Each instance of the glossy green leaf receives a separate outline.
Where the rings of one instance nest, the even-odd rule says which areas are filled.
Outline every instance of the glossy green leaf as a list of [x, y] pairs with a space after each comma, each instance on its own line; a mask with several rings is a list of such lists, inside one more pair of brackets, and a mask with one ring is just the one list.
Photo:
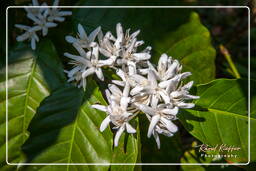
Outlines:
[[[91, 83], [87, 85], [87, 92], [83, 100], [84, 93], [81, 89], [68, 85], [55, 91], [43, 101], [37, 111], [36, 117], [32, 121], [28, 130], [31, 134], [31, 135], [27, 142], [24, 144], [23, 149], [30, 163], [111, 163], [112, 138], [112, 134], [109, 128], [102, 133], [98, 130], [100, 125], [105, 116], [105, 113], [91, 108], [90, 105], [97, 103], [105, 103], [103, 98], [95, 83], [91, 81]], [[87, 169], [92, 170], [107, 170], [109, 166], [104, 166], [100, 168], [96, 166], [87, 166]], [[65, 170], [74, 170], [76, 166], [71, 166], [67, 165]], [[57, 168], [51, 166], [52, 170], [56, 170]], [[43, 168], [45, 166], [40, 166], [36, 169]]]
[[210, 81], [215, 78], [215, 50], [211, 44], [210, 32], [202, 24], [197, 13], [192, 13], [190, 17], [190, 21], [187, 23], [181, 26], [174, 32], [165, 35], [165, 37], [160, 41], [156, 43], [153, 47], [157, 53], [154, 56], [152, 61], [157, 62], [159, 57], [162, 53], [166, 53], [174, 58], [179, 60], [183, 66], [183, 71], [187, 71], [192, 72], [192, 76], [190, 76], [190, 79], [195, 81], [195, 83], [205, 83]]
[[[50, 41], [43, 41], [38, 46], [37, 50], [33, 51], [28, 47], [22, 44], [10, 51], [8, 61], [8, 114], [8, 163], [18, 163], [22, 161], [21, 151], [20, 148], [29, 135], [26, 129], [28, 126], [35, 113], [37, 108], [44, 97], [48, 96], [50, 91], [60, 86], [65, 80], [62, 65], [58, 59], [57, 54], [53, 45]], [[0, 124], [0, 153], [5, 154], [5, 129], [6, 125], [5, 121], [6, 107], [5, 109], [6, 101], [6, 92], [5, 87], [6, 81], [5, 74], [6, 68], [2, 68], [0, 75]], [[5, 155], [2, 154], [0, 158], [2, 170], [9, 168], [5, 164]]]
[[[245, 163], [248, 162], [248, 97], [248, 93], [247, 80], [237, 80], [219, 79], [204, 85], [201, 85], [196, 88], [196, 94], [200, 96], [200, 99], [195, 101], [196, 108], [182, 111], [179, 115], [179, 117], [186, 129], [203, 143], [213, 146], [224, 144], [228, 146], [240, 147], [240, 150], [227, 153], [228, 154], [235, 154], [237, 157], [224, 158], [230, 162], [241, 162]], [[254, 90], [251, 91], [251, 115], [250, 119], [251, 127], [251, 140], [255, 138], [255, 129], [256, 121], [255, 117], [256, 95]], [[251, 161], [255, 159], [255, 152], [251, 151]], [[251, 150], [252, 149], [256, 147], [255, 141], [251, 141]]]
[[[55, 91], [43, 101], [37, 111], [36, 117], [32, 121], [28, 130], [31, 134], [29, 139], [26, 142], [23, 147], [24, 152], [27, 156], [28, 161], [32, 163], [82, 163], [97, 164], [84, 167], [76, 166], [66, 166], [65, 169], [68, 170], [80, 169], [87, 170], [108, 170], [110, 166], [109, 165], [98, 167], [97, 163], [135, 163], [137, 159], [138, 151], [138, 142], [139, 132], [136, 137], [135, 135], [122, 134], [118, 147], [113, 148], [113, 134], [108, 127], [102, 134], [99, 130], [100, 125], [106, 114], [90, 107], [91, 105], [97, 103], [106, 104], [97, 85], [94, 81], [89, 81], [85, 94], [82, 90], [72, 86], [67, 85]], [[49, 166], [37, 166], [36, 169], [49, 169]], [[59, 168], [51, 166], [51, 170], [56, 170]], [[116, 170], [117, 167], [111, 166], [111, 170]], [[35, 167], [29, 167], [26, 169], [35, 169]], [[133, 168], [135, 166], [129, 166]]]

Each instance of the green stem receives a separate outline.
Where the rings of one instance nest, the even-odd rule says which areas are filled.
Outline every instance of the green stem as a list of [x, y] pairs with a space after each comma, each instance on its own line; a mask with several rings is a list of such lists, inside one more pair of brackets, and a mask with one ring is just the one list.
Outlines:
[[241, 78], [241, 77], [236, 67], [235, 66], [235, 65], [230, 55], [228, 50], [222, 45], [220, 45], [220, 50], [222, 54], [223, 54], [227, 61], [231, 69], [234, 74], [235, 78]]

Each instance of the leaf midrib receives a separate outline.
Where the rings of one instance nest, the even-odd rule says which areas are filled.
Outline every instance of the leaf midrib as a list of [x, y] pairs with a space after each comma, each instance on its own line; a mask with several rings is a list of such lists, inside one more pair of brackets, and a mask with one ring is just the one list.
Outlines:
[[[210, 111], [220, 113], [234, 117], [240, 117], [244, 119], [248, 119], [248, 116], [246, 116], [235, 113], [230, 112], [217, 109], [212, 108], [208, 108], [207, 107], [208, 111], [212, 112]], [[251, 118], [249, 119], [256, 121], [256, 119], [254, 118], [249, 117]]]
[[24, 115], [23, 122], [23, 127], [22, 129], [23, 137], [22, 139], [24, 143], [25, 140], [25, 136], [24, 136], [26, 132], [25, 122], [26, 118], [26, 114], [27, 110], [28, 100], [30, 95], [30, 91], [33, 78], [34, 72], [35, 72], [36, 64], [36, 60], [32, 58], [33, 62], [32, 63], [31, 73], [28, 80], [26, 95], [25, 100], [24, 106], [23, 117]]

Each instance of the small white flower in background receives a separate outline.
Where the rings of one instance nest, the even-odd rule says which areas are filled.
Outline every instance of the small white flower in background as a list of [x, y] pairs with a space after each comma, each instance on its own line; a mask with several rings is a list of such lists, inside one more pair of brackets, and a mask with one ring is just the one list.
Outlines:
[[69, 77], [68, 82], [73, 81], [77, 83], [78, 87], [86, 87], [86, 78], [95, 73], [100, 80], [104, 81], [104, 68], [109, 68], [115, 71], [117, 75], [120, 79], [111, 80], [113, 84], [109, 84], [108, 88], [105, 92], [109, 104], [105, 106], [98, 104], [92, 105], [93, 108], [106, 112], [108, 116], [101, 122], [100, 131], [104, 131], [110, 123], [111, 128], [117, 129], [113, 144], [117, 147], [120, 138], [123, 132], [136, 133], [136, 130], [128, 123], [140, 113], [145, 115], [150, 122], [147, 135], [149, 137], [154, 136], [158, 148], [160, 148], [160, 139], [159, 134], [170, 137], [174, 135], [179, 129], [173, 122], [177, 117], [180, 108], [193, 108], [194, 104], [186, 101], [200, 98], [197, 96], [190, 95], [189, 91], [193, 85], [193, 81], [183, 85], [183, 80], [192, 74], [189, 72], [181, 72], [182, 68], [181, 64], [176, 60], [163, 53], [159, 59], [156, 69], [150, 62], [151, 54], [151, 46], [146, 47], [143, 51], [137, 52], [138, 47], [144, 44], [144, 41], [137, 41], [137, 37], [140, 31], [139, 30], [131, 34], [129, 28], [124, 35], [122, 26], [119, 22], [116, 26], [116, 37], [109, 31], [104, 35], [100, 27], [96, 28], [88, 37], [82, 25], [78, 23], [78, 35], [76, 38], [71, 36], [66, 36], [66, 40], [75, 47], [80, 55], [74, 55], [67, 53], [63, 55], [73, 60], [69, 63], [75, 66], [69, 71], [65, 71]]
[[[27, 13], [27, 17], [31, 20], [33, 21], [33, 26], [31, 26], [33, 31], [24, 29], [25, 27], [22, 28], [16, 25], [21, 25], [19, 24], [14, 25], [16, 26], [16, 27], [26, 31], [25, 33], [20, 36], [24, 36], [22, 37], [18, 36], [16, 41], [23, 41], [27, 39], [31, 40], [31, 47], [34, 51], [36, 48], [36, 44], [39, 40], [39, 39], [36, 33], [37, 31], [41, 31], [43, 36], [46, 36], [48, 33], [48, 29], [57, 26], [57, 23], [53, 22], [56, 21], [61, 22], [65, 20], [64, 16], [72, 15], [72, 11], [61, 11], [57, 8], [53, 8], [47, 7], [47, 3], [45, 3], [45, 2], [40, 5], [37, 0], [32, 0], [32, 4], [29, 5], [32, 6], [41, 6], [37, 8], [32, 8], [26, 7], [25, 9]], [[55, 0], [53, 4], [54, 6], [58, 6], [59, 0]], [[28, 37], [29, 38], [24, 38], [24, 37]], [[26, 26], [29, 27], [30, 27], [30, 26]]]
[[[61, 10], [55, 7], [51, 9], [46, 9], [48, 10], [49, 18], [48, 16], [48, 21], [54, 21], [63, 22], [65, 20], [64, 16], [68, 16], [73, 14], [72, 13], [71, 11], [59, 11]], [[53, 6], [58, 6], [59, 4], [59, 0], [55, 0], [53, 4]]]
[[27, 40], [27, 39], [31, 41], [31, 47], [34, 51], [36, 48], [36, 42], [40, 41], [39, 40], [39, 37], [37, 36], [36, 31], [40, 30], [41, 28], [36, 26], [32, 27], [19, 24], [15, 24], [15, 27], [19, 28], [25, 31], [27, 31], [21, 35], [17, 36], [16, 40], [18, 41], [22, 41]]

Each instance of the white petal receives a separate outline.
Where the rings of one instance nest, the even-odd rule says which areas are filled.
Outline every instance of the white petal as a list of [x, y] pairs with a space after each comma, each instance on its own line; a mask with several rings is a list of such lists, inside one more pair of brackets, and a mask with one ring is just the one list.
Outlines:
[[115, 85], [113, 84], [109, 84], [108, 87], [112, 94], [116, 95], [120, 95], [121, 97], [122, 94], [121, 90]]
[[71, 77], [81, 69], [81, 67], [79, 66], [74, 67], [72, 70], [71, 69], [68, 73], [68, 77]]
[[169, 103], [170, 103], [170, 98], [167, 93], [166, 91], [162, 90], [163, 91], [158, 91], [158, 92], [166, 104]]
[[91, 105], [91, 107], [102, 111], [105, 112], [107, 112], [107, 110], [106, 106], [95, 104], [96, 105]]
[[147, 134], [148, 138], [151, 136], [154, 129], [156, 125], [159, 121], [160, 119], [160, 115], [154, 115], [151, 119], [151, 121], [148, 129], [148, 133]]
[[158, 149], [160, 149], [160, 139], [158, 134], [154, 129], [153, 131], [153, 135], [157, 144]]
[[165, 114], [174, 115], [178, 114], [178, 110], [179, 108], [175, 106], [175, 107], [171, 109], [167, 108], [160, 111]]
[[73, 43], [73, 45], [79, 53], [81, 55], [79, 56], [86, 57], [87, 57], [86, 53], [82, 47], [77, 43], [75, 43], [77, 42]]
[[80, 39], [87, 40], [88, 39], [85, 31], [82, 25], [80, 24], [78, 24], [78, 30]]
[[133, 39], [137, 37], [137, 36], [140, 32], [140, 30], [137, 30], [137, 31], [133, 33], [130, 35], [130, 39]]
[[142, 104], [141, 103], [138, 107], [141, 111], [147, 114], [154, 116], [156, 113], [156, 111], [152, 108], [146, 105]]
[[128, 67], [128, 71], [129, 75], [133, 75], [136, 74], [136, 66], [135, 62], [129, 61], [127, 63]]
[[110, 116], [107, 116], [102, 122], [100, 126], [100, 131], [103, 132], [107, 127], [111, 121], [110, 118]]
[[41, 21], [35, 17], [32, 13], [28, 13], [27, 16], [27, 17], [35, 22], [35, 23], [40, 25], [41, 23], [42, 25], [42, 21]]
[[111, 94], [109, 90], [107, 89], [106, 88], [105, 92], [107, 99], [109, 103], [110, 105], [112, 101], [111, 98]]
[[158, 71], [162, 71], [160, 70], [166, 71], [167, 63], [168, 56], [166, 54], [162, 54], [160, 58], [159, 59], [158, 64], [158, 68], [157, 66]]
[[153, 108], [157, 107], [158, 102], [159, 100], [156, 95], [152, 95], [151, 100], [151, 105]]
[[144, 44], [144, 41], [140, 40], [142, 41], [138, 41], [135, 43], [135, 47], [142, 46], [140, 45]]
[[182, 96], [184, 94], [180, 91], [175, 91], [171, 92], [170, 96], [173, 98], [178, 98]]
[[149, 70], [148, 75], [148, 80], [150, 81], [152, 88], [158, 87], [157, 86], [157, 80], [156, 76], [152, 70]]
[[85, 78], [90, 75], [94, 73], [95, 72], [95, 68], [90, 68], [88, 69], [82, 73], [82, 78]]
[[23, 41], [29, 38], [29, 34], [30, 33], [26, 32], [25, 33], [19, 36], [17, 36], [16, 40], [19, 41]]
[[171, 67], [170, 65], [164, 77], [162, 78], [166, 80], [173, 77], [176, 73], [177, 68], [179, 64], [177, 60], [175, 60], [171, 65]]
[[169, 80], [165, 81], [163, 81], [158, 84], [160, 88], [165, 88], [169, 87], [169, 90], [174, 89], [176, 88], [177, 84], [180, 80], [180, 76], [178, 75], [173, 78]]
[[54, 17], [53, 20], [60, 22], [66, 21], [65, 20], [65, 18], [63, 17]]
[[120, 127], [116, 133], [114, 140], [114, 146], [117, 147], [118, 145], [119, 140], [121, 136], [125, 129], [124, 125]]
[[166, 127], [170, 132], [174, 133], [178, 131], [178, 127], [169, 120], [163, 117], [161, 117], [160, 121], [161, 119], [161, 121]]
[[47, 27], [43, 27], [42, 30], [42, 35], [45, 36], [48, 34], [48, 28]]
[[116, 61], [111, 58], [110, 58], [106, 60], [100, 60], [98, 61], [98, 65], [99, 67], [106, 66], [112, 66], [114, 63]]
[[36, 44], [35, 39], [32, 38], [31, 41], [31, 47], [34, 51], [36, 48]]
[[123, 31], [122, 27], [120, 23], [119, 22], [116, 26], [117, 38], [114, 45], [115, 45], [115, 46], [118, 50], [120, 48], [123, 41], [123, 38], [124, 34], [123, 36]]
[[138, 61], [143, 60], [147, 60], [151, 58], [151, 55], [147, 53], [133, 53], [134, 58]]
[[105, 49], [101, 48], [99, 48], [100, 53], [105, 56], [107, 57], [111, 57], [113, 55]]
[[94, 48], [93, 46], [92, 54], [94, 59], [97, 60], [98, 60], [98, 55], [99, 57], [98, 53], [99, 55], [99, 48], [97, 44], [95, 44]]
[[46, 27], [50, 27], [48, 28], [52, 27], [56, 27], [58, 25], [55, 23], [51, 22], [47, 22], [46, 25]]
[[182, 89], [186, 90], [190, 90], [193, 85], [193, 83], [195, 82], [191, 81], [189, 82], [182, 87]]
[[199, 99], [200, 97], [201, 96], [196, 96], [188, 94], [186, 94], [185, 96], [184, 94], [184, 99]]
[[100, 25], [99, 27], [98, 27], [92, 32], [90, 34], [88, 38], [89, 40], [89, 42], [93, 42], [100, 31], [101, 29]]
[[66, 36], [65, 38], [67, 42], [72, 43], [76, 42], [78, 40], [72, 36]]
[[126, 81], [126, 79], [124, 71], [120, 69], [118, 69], [117, 68], [116, 73], [119, 77], [122, 77], [120, 78], [124, 81]]
[[180, 79], [184, 79], [189, 76], [193, 74], [190, 72], [185, 72], [180, 74], [179, 73]]
[[144, 88], [141, 86], [135, 86], [135, 88], [133, 88], [130, 92], [131, 95], [133, 96], [141, 92]]
[[136, 130], [128, 123], [125, 124], [127, 132], [130, 133], [136, 133]]
[[127, 82], [123, 90], [123, 95], [124, 97], [128, 97], [129, 95], [130, 90], [130, 86]]
[[133, 74], [135, 75], [131, 75], [132, 79], [134, 79], [137, 83], [142, 84], [146, 83], [147, 81], [148, 83], [148, 80], [142, 76], [137, 74]]
[[15, 27], [25, 30], [28, 30], [32, 27], [24, 25], [20, 24], [15, 24]]
[[64, 57], [65, 56], [69, 58], [79, 62], [87, 66], [89, 65], [89, 61], [84, 58], [83, 58], [79, 56], [73, 55], [68, 53], [64, 53]]
[[38, 31], [42, 29], [42, 27], [38, 26], [34, 26], [28, 30], [30, 31], [28, 32], [33, 32]]
[[102, 68], [96, 68], [95, 72], [98, 78], [102, 81], [104, 81], [104, 78], [103, 73], [101, 69]]
[[178, 107], [183, 108], [192, 108], [196, 105], [192, 103], [187, 103], [181, 102], [177, 104]]

